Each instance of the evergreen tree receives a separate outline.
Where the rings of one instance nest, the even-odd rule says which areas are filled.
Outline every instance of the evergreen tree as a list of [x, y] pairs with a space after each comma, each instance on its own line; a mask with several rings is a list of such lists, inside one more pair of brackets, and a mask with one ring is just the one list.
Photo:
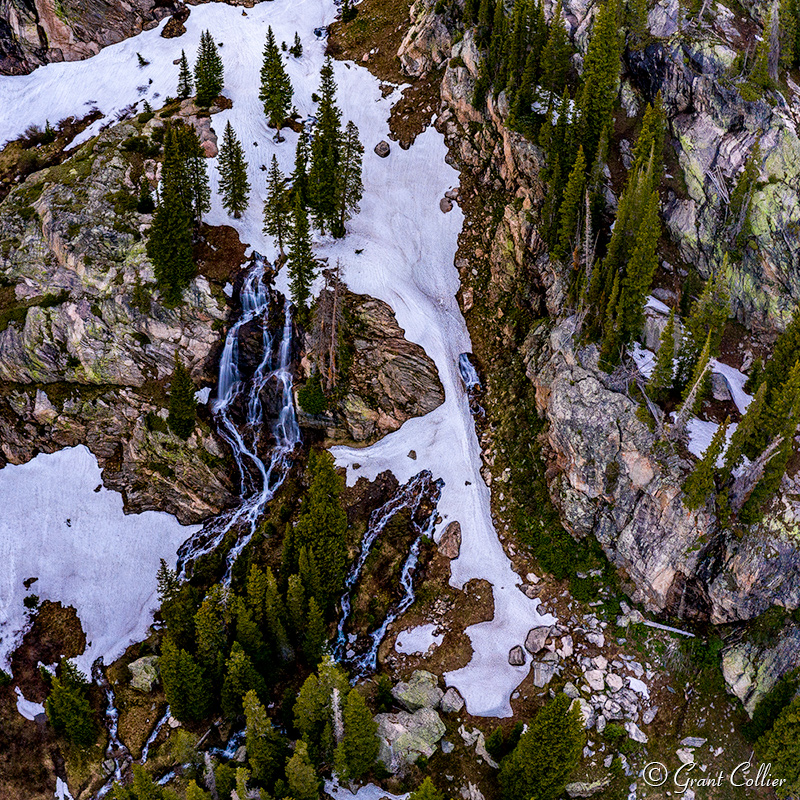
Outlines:
[[565, 694], [559, 694], [541, 709], [526, 732], [522, 734], [516, 747], [502, 762], [499, 778], [504, 800], [556, 800], [562, 793], [570, 775], [579, 762], [586, 737], [578, 703], [571, 706], [571, 700]]
[[195, 387], [188, 372], [178, 359], [176, 354], [175, 366], [170, 384], [168, 426], [180, 438], [186, 440], [194, 430], [196, 422], [196, 410]]
[[310, 157], [310, 144], [307, 130], [304, 126], [299, 135], [296, 149], [294, 169], [291, 176], [292, 192], [293, 196], [298, 197], [303, 208], [307, 205], [309, 197], [308, 190], [308, 164]]
[[253, 779], [261, 785], [271, 790], [286, 761], [287, 747], [284, 739], [271, 723], [255, 691], [251, 690], [243, 697], [243, 704], [246, 721], [246, 748]]
[[211, 206], [210, 201], [211, 195], [205, 155], [200, 141], [195, 129], [192, 125], [178, 126], [176, 133], [176, 141], [179, 157], [183, 163], [184, 179], [189, 210], [196, 224], [201, 222], [203, 213], [210, 211]]
[[195, 80], [197, 93], [196, 97], [197, 103], [200, 107], [209, 107], [221, 92], [224, 85], [224, 71], [222, 61], [219, 55], [216, 44], [210, 32], [206, 29], [202, 34], [195, 67]]
[[648, 22], [648, 7], [647, 0], [628, 0], [627, 7], [627, 25], [630, 35], [630, 44], [632, 50], [641, 50], [647, 43], [650, 37]]
[[445, 800], [443, 793], [436, 788], [429, 776], [427, 776], [414, 792], [410, 793], [408, 800]]
[[649, 385], [654, 400], [664, 400], [671, 390], [673, 383], [675, 347], [675, 311], [673, 307], [670, 312], [667, 324], [661, 335], [654, 368], [649, 380]]
[[347, 553], [346, 543], [347, 517], [341, 502], [342, 480], [336, 472], [332, 456], [326, 450], [311, 455], [307, 472], [309, 488], [302, 504], [298, 521], [295, 527], [295, 534], [301, 546], [306, 546], [315, 557], [320, 577], [320, 595], [317, 599], [323, 611], [331, 611], [342, 588], [345, 576]]
[[319, 796], [319, 781], [309, 757], [308, 748], [304, 741], [298, 741], [294, 753], [286, 765], [286, 778], [290, 795], [293, 800], [316, 800]]
[[766, 406], [766, 385], [762, 383], [755, 396], [748, 406], [746, 412], [734, 431], [725, 457], [724, 472], [728, 475], [732, 475], [733, 471], [740, 463], [746, 449], [750, 450], [751, 444], [758, 439], [763, 428], [763, 417]]
[[684, 496], [684, 505], [691, 510], [695, 510], [706, 504], [709, 497], [713, 495], [715, 488], [714, 478], [716, 470], [716, 464], [725, 447], [727, 430], [730, 422], [728, 417], [723, 424], [719, 426], [705, 452], [683, 484]]
[[314, 666], [322, 659], [327, 638], [324, 616], [314, 596], [309, 599], [306, 626], [303, 641], [303, 651], [308, 664]]
[[273, 32], [270, 25], [267, 35], [261, 72], [261, 85], [259, 97], [263, 104], [264, 112], [268, 119], [270, 126], [278, 130], [277, 136], [280, 140], [280, 131], [291, 107], [293, 93], [291, 83], [285, 70], [281, 54], [277, 46]]
[[211, 800], [211, 794], [200, 788], [195, 780], [191, 780], [187, 786], [186, 791], [186, 800]]
[[179, 75], [177, 93], [178, 98], [183, 99], [187, 98], [192, 95], [193, 85], [193, 81], [191, 71], [184, 51], [182, 49], [180, 58]]
[[361, 779], [374, 765], [377, 759], [379, 748], [379, 741], [377, 735], [377, 726], [361, 694], [355, 689], [351, 689], [345, 702], [343, 712], [344, 734], [336, 750], [335, 759], [337, 773], [344, 778], [357, 781]]
[[307, 214], [301, 203], [300, 197], [296, 193], [294, 203], [292, 228], [288, 238], [289, 251], [288, 256], [288, 266], [292, 301], [298, 309], [305, 309], [310, 293], [311, 284], [314, 278], [316, 263], [312, 253], [310, 234]]
[[303, 546], [299, 548], [298, 557], [298, 566], [300, 577], [308, 597], [320, 597], [320, 579], [315, 556], [308, 547]]
[[702, 351], [695, 365], [692, 375], [683, 392], [681, 409], [690, 414], [697, 414], [701, 411], [702, 402], [707, 394], [707, 388], [704, 380], [707, 376], [710, 359], [711, 331], [709, 331]]
[[164, 188], [160, 202], [156, 210], [145, 250], [153, 266], [156, 281], [166, 304], [174, 306], [180, 302], [183, 290], [188, 287], [196, 271], [192, 251], [191, 221], [182, 198], [178, 195], [174, 187], [167, 184]]
[[768, 90], [774, 87], [773, 81], [771, 77], [769, 68], [771, 41], [770, 32], [772, 25], [772, 10], [770, 9], [767, 15], [764, 26], [762, 39], [757, 43], [753, 66], [749, 77], [749, 81], [751, 85], [762, 91]]
[[178, 580], [175, 572], [169, 569], [165, 561], [161, 559], [157, 577], [161, 619], [166, 623], [168, 634], [179, 647], [188, 649], [194, 646], [194, 615], [197, 609], [196, 589], [188, 583], [182, 583]]
[[541, 56], [541, 82], [542, 88], [549, 92], [561, 91], [567, 81], [570, 66], [571, 54], [571, 48], [563, 17], [562, 0], [559, 0], [554, 11], [547, 41]]
[[332, 60], [328, 56], [321, 70], [320, 98], [317, 111], [317, 121], [311, 146], [311, 161], [308, 179], [309, 198], [316, 226], [323, 232], [335, 228], [339, 216], [339, 209], [337, 203], [339, 179], [339, 166], [342, 137], [341, 124], [341, 113], [336, 103], [336, 86], [333, 74]]
[[771, 764], [774, 771], [771, 776], [786, 781], [777, 791], [778, 796], [788, 798], [800, 796], [800, 697], [796, 697], [792, 702], [782, 709], [775, 720], [773, 727], [759, 739], [756, 745], [756, 751], [762, 762]]
[[287, 592], [287, 608], [288, 616], [293, 634], [296, 640], [300, 638], [305, 627], [306, 617], [305, 604], [305, 592], [301, 578], [298, 573], [289, 577]]
[[277, 587], [277, 583], [271, 568], [267, 568], [266, 573], [265, 606], [265, 617], [276, 646], [278, 656], [285, 662], [292, 661], [293, 653], [285, 628], [286, 612]]
[[227, 648], [226, 613], [228, 597], [226, 591], [217, 583], [208, 592], [195, 616], [195, 624], [197, 647], [197, 657], [206, 674], [217, 688], [221, 683], [224, 672], [225, 653]]
[[583, 148], [579, 146], [578, 155], [568, 180], [560, 210], [560, 226], [557, 244], [553, 252], [553, 256], [562, 261], [573, 249], [583, 209], [586, 177], [586, 165]]
[[651, 183], [641, 188], [643, 193], [657, 189], [664, 171], [663, 167], [664, 149], [666, 137], [666, 117], [659, 93], [654, 104], [648, 104], [643, 115], [642, 125], [633, 152], [633, 159], [631, 167], [631, 174], [640, 174], [647, 171], [651, 178]]
[[235, 638], [257, 667], [267, 664], [268, 652], [260, 627], [256, 622], [252, 611], [242, 597], [235, 597], [235, 604], [236, 633]]
[[800, 313], [795, 313], [794, 317], [776, 342], [771, 356], [765, 365], [762, 374], [761, 381], [766, 384], [767, 402], [770, 406], [774, 401], [777, 393], [788, 378], [800, 352]]
[[345, 223], [360, 210], [359, 203], [363, 194], [362, 171], [362, 160], [364, 149], [359, 139], [358, 129], [353, 122], [349, 121], [346, 126], [341, 145], [341, 158], [337, 183], [337, 197], [338, 219], [332, 231], [336, 237], [342, 237], [345, 233]]
[[294, 38], [293, 45], [289, 49], [290, 54], [294, 57], [298, 59], [302, 57], [303, 53], [303, 46], [300, 38], [298, 33], [296, 31]]
[[609, 0], [601, 8], [596, 18], [584, 63], [583, 87], [579, 100], [579, 130], [578, 139], [583, 145], [587, 163], [593, 163], [598, 150], [601, 146], [601, 137], [608, 131], [608, 123], [612, 116], [617, 97], [617, 87], [620, 65], [621, 47], [616, 3]]
[[49, 694], [45, 702], [45, 708], [48, 720], [56, 734], [73, 744], [86, 749], [95, 743], [98, 731], [87, 695], [88, 682], [83, 674], [69, 661], [62, 659], [58, 672], [58, 676], [53, 678]]
[[238, 767], [236, 770], [236, 790], [238, 798], [250, 798], [250, 793], [248, 790], [248, 783], [250, 780], [251, 775], [250, 770], [243, 767]]
[[143, 176], [140, 180], [140, 188], [137, 203], [137, 211], [142, 214], [151, 214], [155, 209], [155, 202], [154, 202], [151, 189], [150, 184], [147, 178]]
[[247, 164], [244, 157], [244, 150], [228, 120], [223, 136], [223, 140], [219, 153], [219, 186], [223, 207], [235, 218], [239, 218], [248, 207], [250, 186], [247, 176]]
[[264, 205], [264, 232], [276, 239], [281, 255], [284, 251], [283, 245], [288, 233], [289, 221], [292, 208], [289, 193], [286, 186], [286, 180], [278, 165], [277, 157], [273, 154], [267, 180], [267, 195]]
[[205, 718], [209, 711], [210, 697], [201, 669], [190, 653], [177, 647], [171, 637], [167, 634], [162, 641], [159, 670], [167, 701], [170, 705], [172, 716], [181, 721], [195, 721]]
[[226, 675], [222, 686], [221, 703], [223, 713], [231, 720], [242, 713], [242, 698], [248, 692], [253, 691], [258, 695], [264, 696], [266, 687], [263, 680], [253, 665], [252, 661], [238, 642], [234, 642], [230, 655], [226, 663]]
[[[170, 790], [155, 783], [152, 777], [141, 764], [133, 764], [132, 769], [133, 781], [128, 787], [115, 783], [113, 787], [111, 797], [115, 800], [178, 800], [178, 796]], [[188, 800], [199, 800], [205, 795], [196, 795], [192, 798], [187, 794]]]

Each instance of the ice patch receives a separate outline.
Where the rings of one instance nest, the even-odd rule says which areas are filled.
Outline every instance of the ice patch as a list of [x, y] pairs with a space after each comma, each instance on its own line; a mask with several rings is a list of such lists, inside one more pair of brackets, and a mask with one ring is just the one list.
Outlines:
[[400, 653], [407, 654], [425, 654], [433, 647], [440, 645], [444, 639], [444, 634], [436, 634], [437, 624], [427, 624], [410, 629], [402, 631], [395, 641], [395, 650]]
[[156, 575], [161, 557], [174, 567], [177, 548], [199, 526], [182, 526], [169, 514], [151, 511], [126, 516], [121, 494], [104, 488], [94, 491], [102, 484], [101, 471], [95, 457], [84, 445], [40, 455], [24, 465], [8, 465], [0, 470], [0, 565], [0, 665], [6, 664], [26, 623], [24, 579], [36, 576], [35, 593], [43, 600], [59, 601], [76, 609], [87, 638], [87, 651], [76, 660], [79, 668], [88, 675], [93, 661], [101, 655], [108, 664], [120, 655], [129, 644], [145, 637], [157, 604]]
[[17, 696], [16, 706], [18, 711], [25, 719], [33, 721], [37, 715], [45, 713], [45, 709], [43, 704], [31, 702], [25, 699], [19, 687], [15, 687], [15, 692]]
[[738, 370], [715, 359], [711, 363], [711, 368], [713, 372], [720, 374], [724, 377], [730, 390], [733, 401], [741, 414], [745, 413], [753, 397], [744, 391], [744, 385], [747, 381], [748, 377]]

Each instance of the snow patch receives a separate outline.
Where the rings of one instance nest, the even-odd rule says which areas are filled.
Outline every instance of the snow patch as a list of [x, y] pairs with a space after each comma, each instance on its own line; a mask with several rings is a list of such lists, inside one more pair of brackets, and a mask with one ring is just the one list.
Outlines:
[[645, 306], [646, 309], [651, 309], [662, 314], [669, 315], [671, 311], [670, 307], [650, 294], [647, 299], [647, 302]]
[[56, 800], [74, 800], [68, 789], [67, 783], [60, 778], [57, 778], [56, 786], [55, 795]]
[[202, 405], [206, 405], [209, 401], [210, 396], [212, 391], [211, 387], [205, 387], [195, 392], [194, 396], [197, 402]]
[[426, 654], [431, 648], [439, 646], [443, 642], [444, 634], [436, 634], [437, 624], [427, 624], [410, 629], [402, 631], [395, 641], [395, 650], [400, 653], [407, 654]]
[[656, 358], [653, 352], [643, 347], [635, 341], [632, 352], [632, 356], [637, 367], [642, 376], [648, 379], [650, 378], [655, 368]]
[[[710, 445], [713, 437], [720, 426], [716, 423], [691, 417], [686, 426], [689, 439], [688, 449], [694, 455], [701, 458]], [[727, 427], [725, 445], [716, 463], [717, 467], [722, 467], [724, 463], [724, 455], [733, 433], [737, 426], [734, 422]]]
[[733, 401], [741, 414], [744, 414], [753, 398], [754, 397], [744, 391], [744, 386], [749, 377], [735, 368], [713, 359], [711, 363], [711, 368], [713, 372], [720, 374], [724, 377], [730, 390]]
[[0, 470], [0, 565], [0, 665], [6, 664], [26, 624], [24, 579], [37, 576], [36, 593], [42, 600], [58, 601], [76, 609], [87, 638], [87, 650], [77, 660], [78, 668], [88, 675], [93, 661], [101, 655], [108, 664], [120, 655], [128, 645], [145, 637], [157, 604], [156, 577], [160, 557], [174, 567], [178, 545], [200, 526], [182, 526], [169, 514], [151, 511], [138, 514], [125, 515], [121, 494], [102, 487], [101, 470], [94, 455], [84, 445], [40, 455], [24, 465], [8, 465]]
[[15, 692], [17, 696], [16, 706], [19, 713], [27, 720], [33, 721], [37, 715], [45, 713], [45, 709], [43, 704], [31, 702], [25, 699], [19, 687], [15, 687]]
[[389, 800], [405, 800], [409, 795], [409, 793], [399, 794], [392, 794], [371, 783], [361, 787], [355, 792], [343, 787], [335, 780], [326, 780], [324, 784], [324, 793], [335, 800], [367, 800], [384, 800], [386, 797]]

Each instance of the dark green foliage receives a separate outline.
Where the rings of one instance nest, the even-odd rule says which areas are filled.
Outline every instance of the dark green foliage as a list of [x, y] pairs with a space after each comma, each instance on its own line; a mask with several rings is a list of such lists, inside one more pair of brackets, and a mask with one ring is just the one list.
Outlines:
[[231, 793], [236, 785], [236, 769], [229, 763], [219, 763], [214, 768], [214, 775], [217, 792], [220, 800], [231, 800]]
[[586, 165], [583, 148], [579, 147], [578, 154], [567, 182], [562, 203], [560, 209], [560, 225], [557, 243], [552, 254], [556, 259], [563, 259], [573, 251], [578, 235], [584, 201], [584, 192], [586, 181]]
[[0, 669], [0, 688], [8, 686], [12, 683], [13, 677], [3, 669]]
[[188, 287], [196, 271], [192, 251], [191, 220], [183, 200], [172, 185], [166, 184], [160, 202], [154, 216], [146, 248], [148, 257], [152, 263], [157, 283], [166, 303], [174, 306], [180, 302], [183, 290]]
[[267, 180], [267, 195], [264, 205], [264, 232], [274, 237], [277, 241], [279, 249], [283, 254], [283, 246], [288, 234], [292, 209], [290, 197], [286, 184], [286, 180], [278, 165], [277, 157], [273, 154]]
[[746, 450], [752, 452], [751, 446], [760, 436], [763, 426], [763, 418], [765, 409], [766, 385], [762, 384], [759, 388], [754, 398], [749, 405], [745, 414], [732, 435], [730, 443], [725, 455], [724, 471], [730, 475], [739, 464]]
[[218, 52], [217, 47], [210, 32], [207, 30], [202, 33], [194, 71], [197, 94], [197, 104], [201, 107], [209, 107], [221, 92], [224, 85], [224, 71], [222, 62]]
[[762, 736], [757, 743], [756, 750], [761, 760], [772, 765], [772, 777], [786, 780], [786, 784], [776, 790], [779, 797], [795, 797], [800, 791], [800, 698], [796, 698], [781, 711], [771, 731]]
[[485, 740], [486, 749], [495, 761], [499, 761], [504, 754], [504, 738], [502, 728], [498, 725]]
[[299, 135], [296, 150], [294, 169], [291, 176], [291, 186], [292, 194], [299, 199], [302, 206], [305, 207], [308, 201], [308, 164], [310, 157], [310, 144], [307, 130], [304, 126]]
[[204, 672], [215, 687], [219, 687], [223, 679], [225, 654], [227, 649], [227, 633], [226, 626], [228, 593], [218, 583], [208, 591], [199, 609], [195, 615], [196, 653]]
[[182, 125], [177, 128], [175, 137], [179, 159], [182, 163], [183, 180], [185, 187], [185, 198], [190, 212], [195, 222], [199, 223], [202, 219], [202, 215], [210, 210], [210, 188], [205, 155], [198, 136], [193, 126], [189, 125]]
[[263, 679], [256, 670], [250, 658], [238, 642], [234, 642], [225, 666], [226, 672], [222, 687], [221, 698], [221, 705], [223, 713], [231, 720], [242, 713], [242, 699], [244, 695], [251, 691], [262, 697], [265, 693], [265, 685]]
[[444, 800], [444, 796], [442, 792], [437, 789], [430, 777], [426, 777], [416, 790], [409, 795], [409, 800]]
[[710, 360], [712, 331], [709, 331], [702, 350], [696, 362], [690, 378], [686, 385], [681, 398], [682, 402], [681, 411], [684, 412], [684, 405], [689, 414], [699, 414], [703, 401], [708, 392], [709, 386], [708, 375], [709, 371], [708, 366]]
[[244, 151], [229, 121], [226, 125], [219, 153], [219, 189], [222, 196], [222, 204], [225, 209], [236, 218], [241, 217], [242, 212], [247, 209], [249, 198], [250, 186], [247, 176], [247, 164], [244, 157]]
[[307, 744], [303, 741], [299, 741], [296, 746], [294, 753], [287, 763], [286, 768], [286, 779], [288, 786], [289, 794], [293, 800], [316, 800], [319, 796], [320, 785], [318, 777], [310, 759]]
[[190, 653], [177, 647], [171, 637], [168, 635], [163, 638], [159, 666], [161, 679], [167, 701], [170, 705], [172, 715], [181, 721], [195, 721], [205, 718], [210, 709], [210, 694], [201, 669]]
[[337, 182], [337, 199], [338, 217], [332, 229], [335, 236], [342, 237], [345, 233], [345, 223], [359, 211], [359, 203], [363, 194], [362, 171], [362, 161], [364, 149], [359, 139], [358, 129], [353, 122], [349, 121], [346, 125], [340, 148], [340, 161]]
[[150, 214], [155, 210], [155, 206], [149, 182], [145, 177], [142, 177], [140, 181], [139, 193], [136, 208], [137, 211], [142, 214]]
[[763, 516], [767, 505], [780, 486], [793, 450], [793, 438], [797, 425], [797, 417], [793, 415], [785, 426], [783, 442], [766, 464], [763, 475], [744, 504], [739, 514], [740, 521], [746, 525], [756, 524]]
[[349, 780], [359, 780], [372, 769], [377, 759], [379, 748], [379, 741], [377, 735], [377, 726], [361, 694], [355, 689], [351, 689], [346, 698], [342, 712], [344, 733], [335, 753], [336, 773]]
[[342, 22], [346, 23], [352, 21], [356, 17], [358, 12], [357, 8], [353, 5], [352, 0], [343, 0], [341, 10], [341, 16]]
[[168, 634], [179, 648], [190, 649], [194, 646], [194, 618], [199, 602], [196, 589], [189, 584], [178, 581], [176, 573], [168, 568], [166, 562], [162, 559], [158, 574], [158, 591], [161, 604], [161, 616], [167, 627]]
[[308, 413], [313, 415], [320, 414], [327, 410], [328, 406], [328, 399], [323, 391], [319, 372], [314, 372], [305, 384], [298, 392], [298, 402], [302, 409]]
[[303, 51], [303, 46], [300, 38], [298, 33], [296, 31], [294, 38], [293, 45], [289, 49], [289, 53], [294, 57], [298, 59], [302, 57]]
[[260, 702], [255, 691], [250, 691], [244, 696], [243, 703], [246, 720], [246, 743], [248, 758], [254, 780], [269, 790], [273, 788], [275, 782], [280, 776], [287, 757], [288, 749], [286, 741], [274, 727], [269, 719], [263, 706]]
[[87, 694], [88, 681], [69, 660], [62, 660], [59, 666], [57, 677], [53, 677], [49, 694], [45, 703], [47, 718], [55, 733], [70, 743], [86, 749], [95, 743], [98, 732]]
[[772, 728], [781, 712], [791, 703], [800, 685], [800, 680], [796, 672], [783, 676], [771, 690], [759, 700], [755, 708], [752, 718], [743, 725], [741, 730], [746, 739], [751, 742], [755, 742]]
[[717, 460], [721, 454], [725, 445], [727, 430], [730, 420], [726, 419], [724, 423], [719, 426], [703, 456], [697, 464], [684, 483], [683, 488], [685, 494], [684, 505], [691, 510], [697, 509], [706, 504], [709, 498], [713, 496], [715, 487], [714, 480]]
[[340, 498], [343, 487], [342, 480], [335, 470], [332, 456], [326, 451], [311, 453], [306, 475], [309, 485], [295, 529], [298, 544], [314, 555], [319, 573], [320, 591], [317, 599], [323, 611], [331, 611], [341, 591], [345, 575], [347, 552], [346, 543], [347, 517]]
[[[134, 764], [132, 768], [133, 780], [130, 785], [124, 786], [115, 783], [110, 796], [115, 800], [178, 800], [177, 795], [170, 790], [160, 786], [154, 781], [152, 777], [142, 765]], [[196, 800], [197, 796], [192, 798], [187, 795], [187, 800]]]
[[586, 738], [579, 706], [570, 709], [572, 700], [563, 694], [559, 694], [541, 709], [527, 731], [521, 737], [514, 751], [503, 761], [499, 775], [499, 780], [504, 800], [556, 800], [562, 793], [570, 775], [579, 762]]
[[335, 230], [339, 219], [338, 190], [342, 138], [341, 121], [341, 113], [336, 103], [336, 86], [333, 75], [332, 61], [329, 56], [322, 67], [317, 120], [311, 145], [311, 161], [308, 179], [309, 199], [316, 227], [322, 232]]
[[307, 214], [301, 202], [300, 195], [295, 193], [292, 228], [288, 238], [288, 267], [292, 300], [298, 309], [302, 309], [306, 306], [315, 272], [316, 262], [313, 255]]
[[772, 10], [770, 9], [765, 20], [763, 34], [761, 40], [757, 43], [753, 66], [749, 78], [749, 82], [751, 86], [760, 92], [772, 89], [775, 85], [769, 73], [770, 42], [770, 32], [772, 24]]
[[177, 358], [170, 385], [168, 425], [177, 436], [185, 440], [189, 437], [195, 428], [197, 403], [194, 395], [196, 390], [189, 374], [181, 362]]
[[541, 55], [541, 85], [544, 90], [551, 92], [561, 92], [566, 83], [569, 71], [572, 51], [563, 17], [562, 2], [559, 0], [554, 11], [546, 44]]
[[667, 324], [661, 335], [655, 365], [648, 384], [654, 401], [664, 400], [669, 393], [673, 383], [675, 347], [675, 311], [673, 307], [670, 312]]
[[264, 112], [271, 127], [278, 129], [278, 136], [291, 107], [293, 93], [291, 83], [285, 69], [280, 51], [277, 46], [271, 25], [268, 30], [261, 71], [261, 83], [259, 97], [263, 104]]
[[193, 86], [193, 80], [190, 68], [184, 51], [182, 49], [180, 59], [178, 84], [177, 91], [177, 97], [181, 99], [187, 98], [192, 94]]

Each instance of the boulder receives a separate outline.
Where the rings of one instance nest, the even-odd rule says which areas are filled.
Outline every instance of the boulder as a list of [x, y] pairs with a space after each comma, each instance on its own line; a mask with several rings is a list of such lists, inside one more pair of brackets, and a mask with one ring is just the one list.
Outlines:
[[605, 681], [607, 686], [612, 692], [616, 692], [623, 688], [623, 678], [618, 675], [614, 673], [608, 673], [605, 677]]
[[440, 210], [444, 213], [449, 213], [453, 208], [453, 202], [448, 198], [444, 197], [440, 199]]
[[449, 687], [444, 693], [440, 702], [440, 708], [443, 713], [457, 713], [461, 711], [465, 704], [463, 699], [458, 691], [455, 687]]
[[533, 662], [534, 684], [537, 688], [542, 688], [549, 684], [556, 672], [556, 665], [552, 663]]
[[509, 650], [508, 661], [511, 666], [524, 666], [526, 659], [525, 652], [521, 646], [517, 645]]
[[611, 782], [611, 775], [591, 782], [573, 782], [566, 785], [565, 790], [567, 794], [570, 798], [587, 798], [599, 793], [608, 787]]
[[727, 401], [731, 400], [731, 393], [727, 381], [724, 376], [715, 372], [711, 372], [711, 383], [712, 395], [715, 400], [722, 401]]
[[630, 738], [635, 741], [641, 743], [648, 743], [648, 736], [637, 726], [635, 722], [629, 720], [625, 722], [624, 727]]
[[159, 681], [158, 664], [158, 656], [147, 656], [130, 663], [128, 666], [132, 676], [130, 684], [132, 688], [145, 693], [151, 692]]
[[390, 153], [391, 149], [389, 143], [384, 140], [382, 140], [375, 146], [374, 151], [379, 157], [384, 158], [388, 157]]
[[604, 675], [603, 671], [599, 670], [588, 670], [584, 676], [592, 691], [599, 692], [605, 688]]
[[433, 709], [438, 706], [443, 697], [444, 693], [438, 686], [438, 678], [431, 673], [423, 670], [418, 670], [413, 673], [408, 681], [399, 683], [392, 689], [392, 694], [399, 703], [411, 712], [424, 708]]
[[546, 641], [550, 633], [550, 627], [540, 627], [529, 630], [524, 645], [526, 650], [532, 655], [535, 655], [544, 649]]
[[438, 551], [447, 558], [452, 560], [459, 556], [462, 537], [461, 532], [461, 527], [459, 521], [452, 521], [447, 525], [440, 538], [438, 544]]
[[388, 714], [378, 714], [375, 718], [378, 725], [378, 734], [380, 741], [379, 758], [392, 773], [402, 773], [422, 755], [428, 758], [432, 756], [440, 739], [444, 736], [446, 729], [437, 712], [430, 708], [421, 708], [413, 713], [403, 712]]

